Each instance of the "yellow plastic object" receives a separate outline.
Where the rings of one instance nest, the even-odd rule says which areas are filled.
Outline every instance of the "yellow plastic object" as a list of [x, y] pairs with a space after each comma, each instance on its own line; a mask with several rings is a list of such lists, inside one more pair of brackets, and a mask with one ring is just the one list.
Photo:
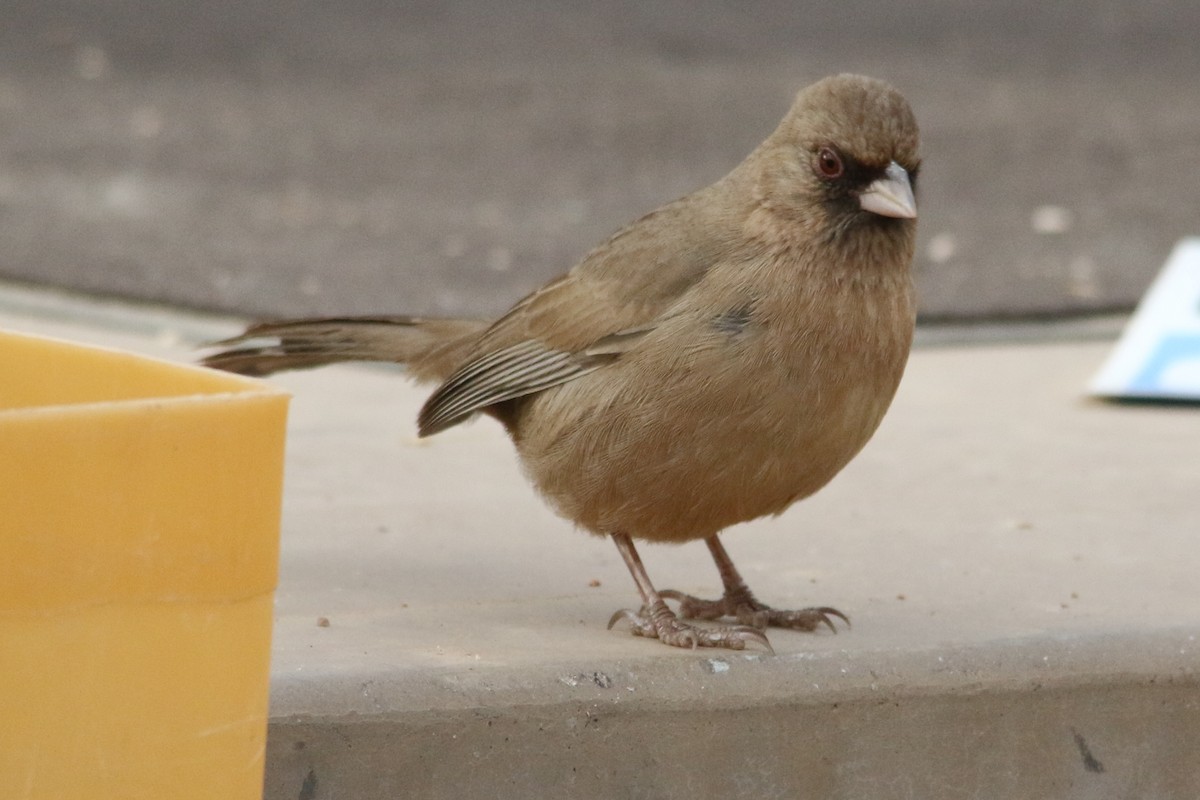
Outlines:
[[0, 332], [0, 798], [243, 800], [261, 798], [267, 714], [270, 638], [278, 559], [279, 523], [287, 395], [264, 384], [214, 371], [35, 337]]

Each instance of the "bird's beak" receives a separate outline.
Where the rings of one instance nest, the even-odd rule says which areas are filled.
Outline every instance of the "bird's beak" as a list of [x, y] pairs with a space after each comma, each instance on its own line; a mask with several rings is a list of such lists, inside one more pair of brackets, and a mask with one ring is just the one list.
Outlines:
[[887, 217], [906, 219], [915, 219], [917, 215], [916, 203], [907, 171], [893, 160], [888, 166], [883, 177], [870, 184], [859, 196], [860, 206], [863, 210]]

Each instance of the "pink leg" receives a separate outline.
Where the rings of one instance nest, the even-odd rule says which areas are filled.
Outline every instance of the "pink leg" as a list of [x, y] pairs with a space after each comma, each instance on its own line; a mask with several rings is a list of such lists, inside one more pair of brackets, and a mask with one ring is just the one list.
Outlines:
[[668, 608], [660, 595], [654, 588], [629, 535], [617, 533], [611, 536], [636, 583], [643, 600], [641, 611], [620, 610], [613, 615], [608, 625], [610, 629], [620, 620], [630, 621], [633, 634], [658, 639], [665, 644], [678, 647], [722, 647], [737, 650], [744, 649], [749, 641], [760, 644], [773, 653], [767, 637], [757, 628], [744, 626], [730, 626], [707, 628], [685, 624]]
[[828, 607], [812, 607], [792, 611], [774, 609], [756, 599], [740, 575], [718, 537], [714, 535], [705, 539], [719, 572], [725, 590], [723, 597], [717, 600], [703, 600], [675, 590], [663, 590], [658, 597], [680, 601], [680, 616], [686, 619], [717, 619], [728, 616], [736, 618], [742, 625], [760, 629], [770, 626], [811, 632], [824, 624], [836, 633], [833, 617], [849, 624], [848, 618], [836, 609]]

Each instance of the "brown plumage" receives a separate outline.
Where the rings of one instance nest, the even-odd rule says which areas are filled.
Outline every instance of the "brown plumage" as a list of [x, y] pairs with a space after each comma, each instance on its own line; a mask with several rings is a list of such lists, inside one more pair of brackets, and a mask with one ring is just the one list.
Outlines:
[[[716, 183], [647, 214], [586, 255], [575, 268], [524, 298], [495, 322], [385, 317], [285, 321], [255, 325], [204, 363], [253, 376], [353, 359], [404, 362], [417, 380], [440, 382], [418, 417], [421, 436], [434, 434], [483, 411], [507, 427], [532, 482], [560, 513], [593, 533], [613, 536], [643, 595], [642, 612], [617, 612], [638, 632], [672, 644], [742, 647], [750, 640], [770, 646], [757, 628], [770, 624], [809, 630], [843, 615], [828, 607], [776, 612], [752, 598], [716, 536], [729, 525], [781, 511], [824, 486], [862, 448], [880, 423], [900, 380], [911, 343], [915, 311], [911, 274], [916, 212], [912, 189], [919, 165], [917, 124], [906, 100], [886, 83], [840, 74], [803, 90], [777, 129], [735, 169]], [[707, 540], [722, 576], [726, 596], [713, 602], [653, 589], [630, 539], [661, 541]], [[663, 596], [680, 600], [684, 617], [737, 616], [741, 626], [708, 629], [682, 623], [662, 603]]]

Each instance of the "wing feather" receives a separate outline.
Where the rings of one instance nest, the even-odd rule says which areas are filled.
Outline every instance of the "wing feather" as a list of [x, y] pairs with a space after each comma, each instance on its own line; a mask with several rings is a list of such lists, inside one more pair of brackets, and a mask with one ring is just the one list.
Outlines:
[[431, 435], [454, 425], [480, 410], [504, 401], [539, 392], [574, 379], [597, 369], [611, 357], [567, 353], [550, 350], [539, 342], [528, 340], [492, 354], [481, 360], [489, 363], [472, 362], [442, 384], [425, 403], [418, 418], [420, 436]]
[[418, 420], [420, 436], [428, 436], [445, 429], [490, 406], [552, 388], [592, 372], [622, 356], [659, 325], [723, 256], [728, 256], [729, 218], [711, 216], [715, 206], [707, 196], [712, 187], [657, 209], [613, 236], [609, 241], [586, 256], [576, 268], [525, 297], [478, 336], [463, 365], [444, 381], [423, 406]]

